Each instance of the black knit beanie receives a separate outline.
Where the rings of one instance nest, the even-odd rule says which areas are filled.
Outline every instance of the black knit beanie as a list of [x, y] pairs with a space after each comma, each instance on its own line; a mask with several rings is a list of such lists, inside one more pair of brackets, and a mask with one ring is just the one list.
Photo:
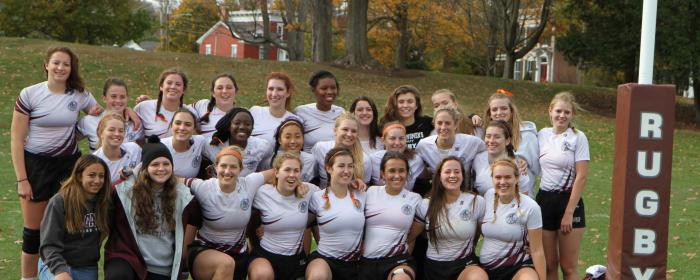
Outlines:
[[146, 168], [154, 159], [161, 157], [166, 157], [172, 164], [173, 162], [172, 156], [169, 150], [165, 145], [161, 143], [157, 135], [152, 135], [148, 137], [146, 142], [142, 148], [142, 152], [141, 156], [142, 162], [142, 168]]

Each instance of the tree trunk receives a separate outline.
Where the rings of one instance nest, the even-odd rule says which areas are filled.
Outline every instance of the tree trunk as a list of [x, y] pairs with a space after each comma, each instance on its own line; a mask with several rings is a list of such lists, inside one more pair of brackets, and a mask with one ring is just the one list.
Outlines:
[[692, 84], [694, 91], [694, 96], [695, 118], [695, 122], [696, 124], [700, 124], [700, 84], [700, 75], [697, 71], [693, 71], [691, 75], [692, 77]]
[[549, 17], [549, 12], [552, 4], [552, 0], [545, 0], [543, 1], [538, 24], [531, 33], [524, 34], [525, 36], [520, 36], [523, 30], [520, 30], [520, 0], [502, 1], [503, 6], [501, 7], [502, 11], [504, 38], [504, 50], [506, 54], [506, 63], [502, 77], [512, 79], [513, 75], [512, 71], [515, 60], [520, 59], [536, 46], [542, 33], [543, 33]]
[[514, 56], [512, 52], [506, 52], [505, 55], [506, 59], [505, 57], [503, 72], [503, 78], [508, 79], [513, 79], [513, 72], [514, 68], [515, 60]]
[[359, 66], [363, 68], [376, 68], [382, 65], [372, 57], [368, 50], [367, 35], [368, 30], [367, 25], [368, 0], [349, 0], [348, 15], [347, 14], [348, 22], [345, 37], [345, 56], [337, 61], [337, 63], [353, 66]]
[[[270, 23], [268, 9], [267, 0], [260, 0], [260, 9], [262, 14], [263, 22], [263, 38], [271, 38], [270, 29]], [[269, 51], [270, 47], [269, 43], [266, 42], [261, 45], [260, 52], [261, 50], [260, 58], [264, 60], [269, 59]]]
[[400, 3], [397, 7], [395, 12], [396, 26], [398, 31], [400, 35], [399, 36], [397, 45], [397, 49], [395, 53], [395, 61], [394, 65], [395, 69], [400, 70], [406, 68], [406, 60], [408, 53], [408, 47], [410, 38], [410, 34], [408, 28], [408, 5], [405, 3]]
[[313, 62], [329, 62], [331, 59], [331, 53], [332, 49], [331, 45], [332, 37], [332, 11], [333, 5], [331, 0], [312, 0], [312, 52]]
[[306, 15], [308, 7], [308, 0], [303, 0], [299, 1], [295, 4], [296, 1], [292, 0], [285, 0], [285, 12], [288, 19], [287, 26], [289, 27], [287, 33], [288, 54], [291, 61], [300, 61], [304, 60], [304, 38], [303, 25], [306, 21]]

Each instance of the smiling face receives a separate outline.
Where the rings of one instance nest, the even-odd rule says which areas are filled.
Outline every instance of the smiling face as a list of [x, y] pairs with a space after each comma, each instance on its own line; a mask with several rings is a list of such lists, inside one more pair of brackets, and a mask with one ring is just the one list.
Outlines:
[[553, 127], [556, 132], [560, 133], [565, 131], [569, 126], [574, 115], [573, 111], [573, 107], [570, 103], [561, 101], [556, 101], [550, 108], [549, 113], [551, 122]]
[[128, 101], [127, 94], [127, 90], [124, 86], [116, 85], [111, 85], [108, 89], [103, 97], [104, 102], [106, 106], [106, 110], [113, 111], [121, 114], [127, 106]]
[[124, 124], [122, 121], [116, 119], [113, 119], [106, 121], [105, 126], [100, 136], [100, 142], [102, 146], [108, 146], [113, 148], [118, 147], [123, 143], [125, 133], [125, 129]]
[[518, 178], [516, 176], [517, 170], [509, 166], [505, 165], [496, 165], [492, 171], [492, 179], [495, 190], [498, 195], [502, 197], [513, 197], [516, 191], [515, 186], [517, 182]]
[[251, 134], [253, 126], [252, 119], [250, 115], [246, 113], [237, 113], [231, 121], [229, 131], [231, 144], [238, 143], [246, 143]]
[[463, 175], [461, 169], [461, 165], [459, 161], [453, 160], [447, 160], [442, 166], [440, 173], [440, 180], [446, 192], [460, 192], [463, 179]]
[[180, 98], [183, 96], [185, 87], [183, 78], [178, 74], [168, 74], [160, 86], [160, 90], [163, 94], [163, 98], [169, 100], [173, 102], [179, 102]]
[[385, 163], [384, 170], [382, 170], [381, 175], [384, 180], [386, 184], [386, 188], [399, 191], [403, 188], [406, 183], [406, 179], [408, 175], [408, 168], [406, 164], [403, 160], [396, 158], [391, 158]]
[[453, 108], [457, 107], [455, 103], [448, 94], [444, 93], [438, 93], [440, 94], [435, 94], [431, 97], [431, 101], [433, 105], [433, 108], [436, 110], [441, 107], [449, 107]]
[[235, 98], [237, 92], [234, 83], [230, 78], [226, 77], [219, 77], [214, 83], [214, 87], [212, 93], [216, 101], [216, 104], [227, 105], [231, 105], [235, 104]]
[[373, 113], [374, 113], [371, 106], [368, 101], [362, 100], [356, 103], [355, 109], [352, 113], [357, 117], [359, 121], [362, 126], [369, 126], [371, 123], [374, 117]]
[[351, 148], [357, 140], [358, 130], [358, 125], [356, 121], [347, 119], [342, 121], [341, 121], [334, 131], [335, 135], [335, 143], [341, 145], [347, 148]]
[[454, 138], [456, 131], [457, 125], [455, 120], [450, 113], [444, 111], [437, 114], [434, 119], [434, 125], [438, 138], [443, 139], [450, 139]]
[[105, 180], [106, 172], [102, 164], [97, 163], [93, 163], [85, 168], [82, 173], [80, 181], [83, 189], [89, 198], [93, 197], [100, 191], [103, 186]]
[[285, 159], [282, 163], [279, 168], [275, 170], [275, 177], [277, 180], [277, 188], [287, 193], [293, 193], [295, 189], [301, 182], [300, 176], [301, 172], [301, 165], [299, 159]]
[[48, 80], [55, 82], [66, 83], [70, 75], [71, 71], [71, 56], [67, 53], [59, 51], [55, 51], [50, 57], [48, 61], [45, 66], [48, 76]]
[[270, 107], [280, 108], [284, 108], [287, 100], [289, 96], [289, 93], [286, 85], [284, 81], [279, 79], [271, 79], [267, 82], [266, 93], [266, 98], [268, 102]]
[[173, 168], [172, 164], [168, 158], [164, 157], [158, 157], [150, 162], [147, 168], [148, 175], [150, 179], [153, 183], [161, 186], [167, 182], [170, 178], [173, 172]]
[[338, 89], [336, 81], [334, 78], [326, 77], [328, 78], [322, 78], [318, 80], [318, 84], [313, 90], [314, 96], [315, 94], [317, 104], [322, 105], [322, 107], [326, 107], [330, 108], [331, 105], [333, 105], [338, 95]]
[[290, 152], [298, 152], [302, 149], [304, 141], [303, 134], [299, 126], [295, 125], [286, 125], [280, 133], [279, 143], [282, 150]]
[[510, 103], [508, 99], [504, 98], [497, 98], [490, 101], [489, 106], [490, 115], [492, 120], [500, 120], [510, 122], [512, 117], [512, 111], [510, 107]]
[[326, 166], [326, 171], [330, 174], [331, 178], [331, 184], [346, 185], [350, 184], [352, 182], [354, 175], [354, 163], [352, 157], [348, 155], [337, 155], [333, 160], [333, 164], [330, 166]]
[[417, 109], [416, 99], [415, 94], [411, 92], [409, 92], [398, 95], [396, 99], [398, 114], [399, 118], [402, 120], [410, 119], [414, 117], [415, 112]]
[[498, 127], [488, 126], [485, 132], [484, 139], [489, 155], [494, 156], [501, 155], [506, 149], [506, 145], [511, 144], [510, 139], [506, 139], [502, 128]]
[[385, 150], [389, 151], [393, 151], [402, 152], [405, 150], [407, 145], [406, 140], [406, 134], [404, 129], [398, 128], [392, 128], [387, 131], [382, 137], [382, 141], [385, 147]]
[[219, 159], [216, 165], [216, 169], [217, 177], [220, 186], [232, 186], [237, 180], [241, 170], [241, 165], [239, 159], [232, 155], [222, 155]]
[[195, 121], [192, 115], [188, 113], [184, 112], [177, 112], [173, 118], [171, 130], [174, 140], [179, 141], [189, 141], [191, 138], [195, 130]]

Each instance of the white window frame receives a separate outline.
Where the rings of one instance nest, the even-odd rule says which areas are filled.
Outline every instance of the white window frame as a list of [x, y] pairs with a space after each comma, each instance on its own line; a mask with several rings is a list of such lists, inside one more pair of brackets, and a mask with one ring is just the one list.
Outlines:
[[205, 55], [211, 55], [212, 52], [212, 48], [211, 44], [205, 44]]
[[231, 44], [231, 57], [233, 58], [237, 58], [237, 54], [238, 46], [237, 44]]

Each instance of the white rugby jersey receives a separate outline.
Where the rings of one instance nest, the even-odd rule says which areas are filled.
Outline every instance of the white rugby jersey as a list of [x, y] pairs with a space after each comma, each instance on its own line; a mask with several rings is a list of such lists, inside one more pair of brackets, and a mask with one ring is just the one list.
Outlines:
[[[275, 149], [266, 141], [256, 137], [251, 137], [248, 138], [246, 147], [243, 152], [243, 165], [239, 176], [246, 176], [254, 172], [269, 168], [269, 164], [273, 149]], [[229, 146], [229, 141], [215, 146], [208, 144], [212, 142], [210, 138], [205, 141], [204, 155], [211, 161], [215, 163], [217, 153], [224, 148]]]
[[538, 137], [540, 154], [539, 161], [541, 168], [541, 173], [540, 190], [556, 192], [571, 192], [576, 175], [576, 162], [590, 160], [589, 151], [589, 146], [587, 138], [583, 132], [578, 130], [574, 133], [573, 129], [569, 128], [563, 133], [558, 135], [554, 134], [552, 128], [544, 128], [539, 132]]
[[[96, 151], [99, 140], [99, 138], [97, 135], [97, 130], [99, 123], [104, 116], [104, 112], [98, 116], [86, 115], [79, 120], [77, 126], [78, 131], [84, 136], [88, 139], [89, 147], [91, 151]], [[135, 131], [133, 122], [129, 121], [127, 124], [124, 136], [124, 142], [134, 142], [143, 137], [144, 133], [143, 126], [136, 130]]]
[[[209, 114], [209, 122], [200, 122], [200, 134], [206, 138], [208, 138], [216, 131], [215, 127], [217, 123], [227, 112], [221, 110], [216, 106], [214, 106]], [[189, 105], [192, 111], [197, 117], [199, 121], [207, 112], [207, 108], [210, 102], [210, 99], [203, 99]]]
[[[488, 151], [484, 151], [478, 154], [477, 154], [473, 161], [473, 168], [475, 172], [474, 185], [479, 194], [483, 196], [489, 189], [493, 189], [493, 182], [492, 178], [491, 165], [488, 158]], [[520, 192], [522, 193], [529, 192], [527, 193], [532, 196], [533, 190], [531, 187], [533, 183], [530, 183], [529, 171], [528, 174], [519, 176], [518, 183]]]
[[[409, 172], [406, 185], [404, 188], [409, 191], [413, 189], [416, 179], [421, 175], [425, 168], [425, 165], [422, 159], [418, 155], [414, 155], [413, 159], [409, 159]], [[386, 154], [386, 150], [381, 150], [372, 154], [371, 157], [372, 174], [371, 178], [373, 184], [378, 185], [384, 185], [385, 183], [381, 177], [381, 173], [380, 166], [382, 158]]]
[[113, 183], [117, 182], [120, 178], [119, 171], [125, 168], [132, 169], [141, 163], [141, 147], [137, 144], [132, 142], [123, 143], [120, 147], [121, 158], [117, 160], [113, 161], [108, 159], [104, 152], [102, 146], [92, 154], [98, 157], [105, 161], [109, 168], [110, 176], [110, 182]]
[[78, 119], [79, 111], [88, 112], [90, 108], [98, 104], [90, 92], [79, 92], [72, 90], [65, 93], [53, 93], [49, 90], [47, 82], [42, 82], [22, 89], [16, 101], [14, 110], [29, 117], [27, 136], [24, 143], [24, 150], [34, 154], [38, 154], [46, 156], [62, 156], [75, 154], [78, 150], [75, 128]]
[[[302, 182], [309, 182], [317, 176], [316, 161], [315, 157], [311, 153], [300, 151], [300, 156], [302, 163], [301, 178]], [[277, 153], [277, 157], [285, 152], [280, 149]], [[270, 162], [268, 159], [268, 164]]]
[[408, 253], [407, 238], [418, 206], [422, 200], [419, 194], [404, 189], [397, 195], [393, 196], [388, 194], [385, 186], [372, 186], [367, 191], [367, 198], [364, 211], [366, 220], [365, 223], [365, 238], [363, 244], [363, 257], [368, 258], [386, 258]]
[[368, 140], [360, 140], [360, 142], [364, 152], [371, 155], [376, 152], [384, 149], [384, 145], [382, 144], [381, 139], [380, 137], [376, 137], [375, 149], [370, 146], [370, 141]]
[[271, 143], [275, 143], [276, 141], [274, 137], [277, 128], [281, 122], [290, 117], [295, 117], [293, 118], [299, 119], [297, 116], [288, 111], [287, 110], [282, 117], [278, 118], [271, 115], [269, 111], [269, 106], [262, 107], [260, 106], [252, 106], [249, 110], [254, 120], [254, 127], [252, 131], [251, 136], [257, 137], [265, 140]]
[[533, 197], [534, 186], [535, 182], [534, 178], [540, 175], [539, 152], [539, 146], [537, 136], [537, 129], [534, 123], [527, 121], [522, 121], [520, 124], [520, 134], [521, 138], [520, 143], [515, 152], [516, 157], [520, 158], [526, 161], [528, 166], [528, 174], [529, 178], [532, 178], [524, 188], [530, 189], [530, 196]]
[[246, 177], [238, 177], [236, 188], [233, 192], [229, 193], [222, 192], [219, 186], [217, 177], [206, 180], [196, 179], [186, 179], [185, 184], [190, 187], [192, 192], [201, 206], [203, 226], [199, 230], [198, 235], [210, 242], [233, 245], [238, 253], [242, 253], [246, 251], [247, 244], [246, 239], [246, 230], [250, 217], [253, 200], [258, 188], [264, 184], [264, 176], [260, 173], [253, 173]]
[[260, 246], [267, 251], [275, 254], [284, 255], [295, 255], [301, 252], [303, 248], [302, 244], [304, 233], [308, 223], [308, 210], [309, 202], [312, 196], [319, 189], [313, 184], [305, 184], [310, 187], [308, 192], [302, 198], [298, 198], [293, 194], [289, 196], [282, 196], [273, 185], [267, 184], [258, 189], [253, 202], [253, 207], [259, 210], [261, 214], [262, 225], [264, 226], [264, 234], [260, 242]]
[[486, 269], [492, 269], [504, 266], [510, 266], [519, 264], [526, 260], [530, 259], [528, 247], [528, 230], [542, 228], [542, 217], [540, 208], [534, 200], [528, 196], [520, 195], [520, 205], [518, 208], [516, 199], [507, 204], [499, 204], [496, 210], [496, 220], [494, 224], [494, 189], [487, 191], [484, 197], [486, 208], [485, 215], [481, 226], [481, 230], [484, 237], [479, 257], [481, 265]]
[[[148, 100], [138, 103], [133, 109], [141, 120], [145, 138], [151, 135], [157, 135], [160, 139], [171, 136], [170, 124], [176, 112], [167, 110], [164, 106], [161, 105], [160, 112], [161, 116], [157, 117], [155, 113], [156, 110], [157, 100]], [[193, 111], [189, 104], [182, 107]]]
[[326, 190], [320, 190], [313, 193], [312, 197], [309, 204], [309, 213], [316, 216], [316, 220], [319, 228], [320, 238], [318, 242], [317, 250], [321, 255], [346, 261], [354, 261], [359, 259], [365, 222], [364, 209], [366, 198], [366, 192], [354, 191], [356, 199], [360, 201], [360, 207], [355, 206], [351, 198], [350, 189], [344, 198], [337, 198], [330, 189], [327, 196], [330, 202], [330, 208], [325, 210], [324, 206], [326, 201], [323, 197]]
[[310, 151], [315, 144], [320, 141], [334, 140], [334, 135], [333, 131], [335, 126], [335, 120], [344, 112], [343, 108], [332, 104], [330, 111], [323, 112], [318, 110], [315, 103], [311, 103], [296, 107], [294, 113], [302, 120], [305, 129], [304, 134], [304, 151]]
[[[319, 183], [319, 187], [323, 189], [328, 185], [328, 180], [327, 173], [325, 169], [325, 159], [326, 155], [331, 149], [335, 147], [335, 141], [334, 140], [330, 141], [324, 141], [316, 143], [311, 151], [312, 155], [315, 157], [318, 176], [320, 179]], [[372, 163], [371, 156], [363, 152], [363, 182], [368, 183], [370, 182], [372, 173]]]
[[[470, 193], [461, 193], [458, 199], [454, 202], [446, 205], [448, 225], [443, 218], [441, 220], [444, 224], [439, 225], [436, 230], [438, 238], [437, 247], [434, 246], [432, 242], [428, 242], [428, 246], [426, 255], [429, 259], [439, 261], [451, 261], [464, 258], [474, 253], [475, 247], [475, 236], [478, 223], [480, 223], [484, 216], [485, 203], [483, 197]], [[426, 224], [426, 230], [430, 222], [427, 217], [427, 213], [429, 204], [429, 199], [425, 198], [419, 205], [416, 215], [417, 220]]]
[[205, 138], [200, 135], [192, 135], [190, 148], [186, 151], [182, 152], [177, 152], [173, 146], [173, 137], [168, 137], [161, 140], [161, 141], [169, 150], [173, 159], [173, 174], [176, 176], [186, 178], [191, 178], [196, 177], [199, 172], [205, 147], [208, 143]]
[[487, 150], [483, 141], [483, 140], [471, 135], [457, 133], [455, 136], [455, 140], [453, 145], [449, 150], [441, 152], [436, 145], [437, 135], [433, 135], [420, 140], [417, 146], [416, 151], [430, 169], [431, 173], [434, 174], [438, 167], [441, 160], [448, 156], [455, 156], [459, 158], [466, 172], [469, 172], [474, 158], [477, 153]]

